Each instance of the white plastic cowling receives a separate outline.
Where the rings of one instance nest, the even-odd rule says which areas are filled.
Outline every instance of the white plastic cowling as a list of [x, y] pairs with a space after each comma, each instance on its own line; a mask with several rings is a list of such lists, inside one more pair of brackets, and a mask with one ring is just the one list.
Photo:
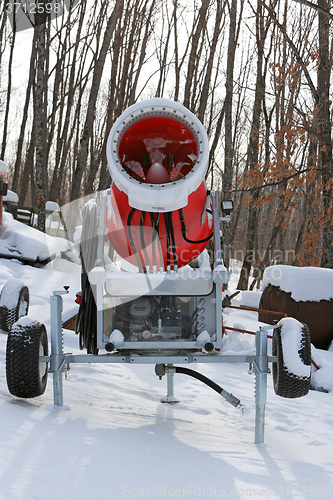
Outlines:
[[[107, 157], [111, 178], [119, 190], [127, 194], [130, 206], [137, 209], [152, 212], [168, 212], [180, 209], [187, 205], [189, 195], [197, 189], [205, 177], [207, 171], [209, 158], [209, 146], [207, 134], [201, 122], [187, 109], [183, 105], [164, 98], [154, 98], [137, 103], [131, 106], [118, 118], [110, 132], [107, 145]], [[162, 163], [166, 171], [160, 173]], [[147, 161], [151, 172], [147, 173]]]

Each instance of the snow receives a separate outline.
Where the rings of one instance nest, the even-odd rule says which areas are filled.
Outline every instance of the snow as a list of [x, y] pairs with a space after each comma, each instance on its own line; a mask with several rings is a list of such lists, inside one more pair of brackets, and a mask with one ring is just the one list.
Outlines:
[[45, 205], [45, 209], [48, 211], [53, 211], [60, 212], [60, 207], [58, 203], [53, 201], [47, 201]]
[[36, 324], [36, 320], [31, 318], [28, 316], [23, 316], [12, 326], [12, 330], [17, 326], [22, 327], [35, 325]]
[[204, 330], [197, 336], [196, 340], [197, 344], [201, 345], [205, 345], [206, 343], [211, 341], [211, 338], [209, 333], [205, 330]]
[[234, 305], [241, 306], [239, 305], [255, 308], [259, 308], [259, 304], [262, 292], [260, 291], [240, 291], [240, 292], [233, 300], [233, 305]]
[[[118, 500], [125, 497], [154, 498], [244, 498], [295, 499], [307, 497], [330, 498], [333, 490], [332, 413], [333, 391], [328, 393], [312, 391], [305, 397], [291, 401], [277, 397], [273, 392], [272, 377], [268, 376], [265, 437], [265, 444], [254, 446], [254, 376], [249, 374], [247, 365], [205, 363], [189, 365], [237, 396], [246, 407], [244, 416], [209, 388], [198, 381], [180, 374], [175, 374], [175, 395], [181, 402], [175, 405], [162, 404], [160, 400], [166, 393], [166, 376], [160, 381], [154, 372], [154, 365], [110, 364], [72, 364], [64, 385], [64, 408], [53, 407], [53, 389], [51, 375], [44, 396], [28, 400], [13, 397], [8, 392], [5, 374], [6, 335], [0, 333], [0, 494], [0, 500], [56, 500], [63, 498], [86, 500]], [[14, 260], [0, 259], [0, 287], [11, 277], [21, 279], [30, 289], [30, 317], [44, 323], [50, 334], [50, 318], [49, 299], [54, 290], [62, 290], [64, 285], [70, 285], [70, 293], [64, 296], [63, 319], [68, 319], [76, 312], [75, 295], [80, 289], [80, 269], [78, 265], [59, 258], [40, 268], [34, 268]], [[324, 367], [316, 373], [326, 387], [332, 380], [333, 352], [315, 350], [317, 363]], [[241, 323], [256, 331], [258, 324], [256, 313], [228, 309], [225, 318], [232, 323]], [[253, 348], [255, 336], [227, 333], [224, 344], [238, 352]], [[64, 330], [64, 351], [79, 355], [78, 338], [72, 331]]]
[[2, 226], [0, 230], [0, 256], [6, 256], [15, 257], [28, 259], [34, 261], [36, 260], [43, 261], [52, 257], [58, 256], [65, 252], [72, 251], [74, 247], [72, 243], [62, 238], [55, 238], [41, 232], [34, 228], [23, 224], [13, 219], [12, 214], [4, 212]]
[[1, 159], [0, 162], [0, 174], [2, 175], [4, 174], [6, 169], [6, 166], [5, 161], [4, 163]]
[[121, 331], [117, 329], [114, 329], [110, 336], [110, 342], [117, 346], [121, 345], [124, 341], [124, 337]]
[[279, 325], [281, 325], [281, 334], [283, 357], [285, 366], [289, 373], [295, 375], [299, 378], [309, 378], [311, 371], [311, 366], [306, 366], [297, 354], [301, 347], [301, 337], [300, 333], [303, 326], [300, 322], [293, 318], [287, 317], [288, 318], [283, 318], [279, 321]]
[[16, 203], [18, 203], [19, 199], [18, 195], [14, 192], [8, 189], [7, 192], [7, 193], [4, 197], [3, 195], [3, 199], [4, 203], [6, 201]]
[[263, 278], [262, 287], [262, 291], [270, 284], [278, 287], [285, 292], [290, 293], [292, 298], [296, 301], [316, 301], [333, 299], [333, 269], [320, 268], [314, 267], [298, 267], [282, 265], [275, 265], [265, 269]]
[[315, 371], [312, 377], [312, 385], [314, 389], [321, 391], [329, 392], [333, 390], [333, 364], [329, 363], [325, 363], [319, 370]]
[[89, 212], [96, 206], [96, 202], [95, 199], [91, 199], [87, 201], [84, 206], [87, 206], [89, 211]]
[[20, 279], [16, 278], [12, 278], [7, 281], [5, 285], [1, 291], [0, 301], [0, 305], [9, 309], [15, 309], [16, 307], [20, 291], [24, 285], [24, 282]]
[[207, 250], [208, 249], [204, 249], [202, 253], [198, 256], [197, 260], [199, 265], [199, 269], [202, 270], [206, 270], [211, 268], [210, 265], [209, 254]]

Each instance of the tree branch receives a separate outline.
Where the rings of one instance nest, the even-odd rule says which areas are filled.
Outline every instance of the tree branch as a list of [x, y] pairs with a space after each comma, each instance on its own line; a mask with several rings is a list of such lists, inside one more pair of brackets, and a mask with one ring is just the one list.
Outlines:
[[294, 0], [295, 2], [303, 4], [318, 11], [318, 12], [322, 12], [326, 14], [330, 19], [333, 19], [333, 14], [332, 14], [327, 10], [320, 6], [308, 0]]
[[283, 34], [284, 37], [292, 49], [295, 55], [297, 61], [302, 68], [307, 81], [316, 103], [317, 103], [319, 98], [317, 90], [314, 85], [307, 69], [306, 65], [301, 57], [299, 52], [293, 41], [289, 37], [286, 32], [286, 28], [279, 22], [273, 9], [268, 6], [261, 0], [259, 0], [260, 4], [268, 11], [273, 21]]
[[270, 183], [265, 184], [258, 186], [252, 187], [254, 188], [245, 189], [243, 188], [230, 190], [229, 193], [236, 192], [252, 192], [258, 189], [262, 189], [264, 188], [278, 185], [299, 175], [310, 171], [313, 170], [314, 166], [310, 168], [304, 169], [297, 172], [289, 176], [282, 178], [281, 180]]

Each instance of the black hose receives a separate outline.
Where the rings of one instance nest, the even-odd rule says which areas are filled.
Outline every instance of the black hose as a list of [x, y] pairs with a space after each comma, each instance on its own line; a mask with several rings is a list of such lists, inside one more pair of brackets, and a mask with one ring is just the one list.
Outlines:
[[145, 244], [144, 235], [144, 225], [145, 211], [141, 211], [140, 224], [140, 238], [141, 246], [143, 251], [145, 262], [145, 267], [144, 271], [147, 272], [147, 266], [149, 270], [149, 259]]
[[177, 252], [175, 241], [174, 229], [173, 225], [172, 216], [172, 212], [169, 212], [168, 214], [169, 224], [169, 228], [171, 237], [172, 247], [173, 259], [174, 265], [174, 269], [178, 269]]
[[193, 312], [190, 318], [190, 325], [192, 329], [194, 323], [196, 322], [195, 329], [194, 327], [195, 332], [197, 332], [197, 328], [198, 324], [197, 320], [199, 312], [199, 307], [196, 307], [196, 308]]
[[167, 253], [167, 271], [169, 271], [171, 266], [170, 251], [170, 235], [168, 221], [167, 213], [164, 213], [165, 226], [166, 230], [166, 235]]
[[192, 377], [204, 383], [220, 394], [221, 394], [224, 389], [213, 381], [208, 378], [200, 373], [188, 368], [184, 367], [175, 367], [176, 373], [180, 373], [191, 376]]
[[83, 223], [80, 248], [82, 268], [81, 279], [82, 295], [75, 329], [75, 333], [79, 335], [79, 343], [80, 349], [86, 348], [88, 354], [98, 354], [97, 343], [97, 309], [93, 291], [88, 278], [88, 274], [94, 266], [96, 261], [98, 240], [97, 233], [97, 211], [95, 206], [86, 205], [83, 214]]
[[169, 253], [169, 257], [170, 269], [171, 267], [171, 255], [172, 253], [173, 262], [173, 266], [175, 269], [175, 263], [176, 265], [175, 258], [175, 257], [177, 261], [177, 256], [175, 256], [175, 252], [175, 248], [173, 244], [174, 238], [174, 236], [172, 240], [172, 233], [170, 223], [170, 213], [166, 212], [168, 213], [164, 213], [165, 222], [167, 238], [167, 242]]
[[127, 222], [127, 233], [130, 245], [131, 250], [136, 260], [139, 270], [139, 272], [143, 273], [143, 268], [141, 262], [141, 261], [136, 251], [135, 246], [133, 240], [131, 226], [132, 217], [136, 210], [135, 208], [132, 208], [128, 215]]
[[150, 216], [152, 228], [152, 252], [153, 270], [155, 269], [153, 268], [157, 269], [156, 254], [156, 250], [155, 245], [157, 237], [156, 226], [154, 216], [152, 212], [149, 212]]
[[187, 238], [186, 233], [187, 232], [184, 215], [182, 209], [179, 209], [180, 216], [182, 228], [182, 235], [184, 240], [189, 243], [194, 244], [200, 244], [209, 241], [213, 235], [213, 232], [207, 237], [203, 239], [199, 240], [191, 240]]
[[188, 368], [182, 367], [175, 367], [176, 373], [182, 373], [191, 376], [196, 379], [204, 383], [210, 387], [223, 397], [226, 401], [236, 408], [241, 409], [243, 413], [245, 407], [238, 398], [224, 389], [213, 381], [209, 379], [205, 376], [195, 371]]
[[161, 244], [159, 236], [159, 222], [160, 216], [158, 212], [155, 225], [156, 224], [157, 242], [158, 249], [160, 261], [160, 266], [163, 270], [164, 266], [163, 255], [162, 253]]
[[230, 393], [214, 382], [203, 375], [189, 368], [172, 366], [172, 368], [167, 369], [166, 364], [157, 364], [155, 367], [155, 372], [160, 378], [167, 373], [181, 373], [192, 377], [204, 383], [210, 387], [223, 397], [226, 401], [235, 407], [241, 409], [243, 413], [245, 408], [242, 404], [240, 400], [231, 393]]

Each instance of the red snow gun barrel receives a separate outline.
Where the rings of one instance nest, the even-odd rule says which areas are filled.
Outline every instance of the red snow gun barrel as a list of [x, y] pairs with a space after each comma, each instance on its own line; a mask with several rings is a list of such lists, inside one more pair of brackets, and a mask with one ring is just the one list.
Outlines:
[[204, 179], [208, 168], [209, 146], [206, 132], [202, 124], [190, 111], [180, 104], [163, 98], [154, 98], [137, 103], [127, 109], [118, 119], [112, 128], [108, 139], [107, 154], [109, 169], [112, 180], [111, 197], [107, 208], [106, 221], [110, 243], [121, 257], [138, 266], [140, 271], [176, 270], [195, 259], [207, 245], [212, 233], [212, 224], [211, 215], [206, 211], [211, 207]]

